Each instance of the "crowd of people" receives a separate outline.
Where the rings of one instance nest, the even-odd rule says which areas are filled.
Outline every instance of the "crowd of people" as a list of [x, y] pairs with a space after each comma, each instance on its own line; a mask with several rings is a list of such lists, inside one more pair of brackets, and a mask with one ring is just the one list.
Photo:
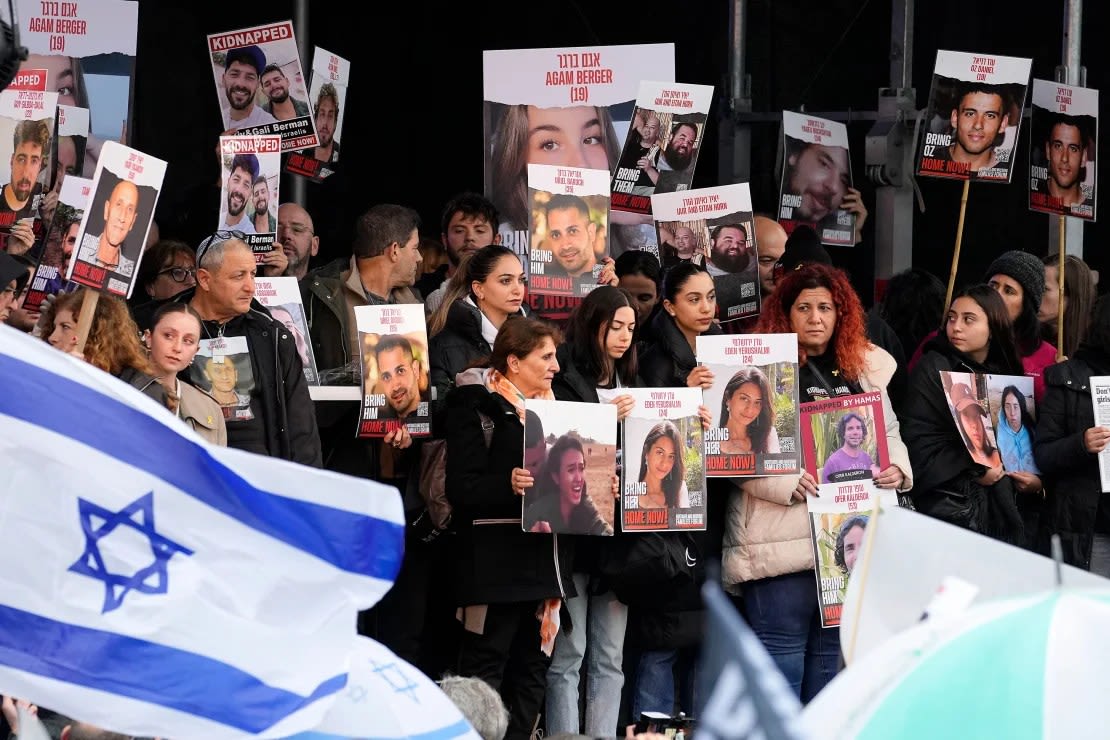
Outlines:
[[[889, 466], [867, 465], [875, 483], [918, 511], [1016, 545], [1046, 553], [1051, 534], [1062, 535], [1065, 561], [1110, 577], [1110, 508], [1102, 506], [1097, 455], [1110, 441], [1110, 429], [1094, 425], [1090, 377], [1110, 374], [1110, 301], [1097, 299], [1096, 278], [1079, 258], [1066, 258], [1064, 295], [1057, 290], [1057, 258], [1007, 251], [946, 307], [942, 281], [916, 268], [893, 277], [879, 303], [865, 310], [848, 274], [835, 266], [811, 228], [799, 227], [788, 237], [772, 217], [755, 216], [762, 311], [753, 320], [721, 321], [713, 273], [680, 249], [665, 268], [651, 252], [631, 250], [602, 261], [599, 283], [560, 325], [532, 313], [522, 258], [500, 243], [504, 225], [490, 200], [465, 192], [444, 206], [437, 243], [421, 240], [422, 221], [410, 207], [379, 203], [360, 216], [348, 258], [313, 265], [319, 246], [311, 216], [296, 204], [282, 204], [276, 229], [284, 256], [280, 270], [299, 279], [312, 350], [325, 383], [358, 384], [360, 342], [353, 313], [358, 306], [424, 302], [428, 324], [433, 440], [416, 440], [402, 425], [381, 439], [357, 439], [358, 403], [311, 400], [295, 335], [255, 299], [254, 279], [261, 269], [240, 231], [219, 231], [196, 246], [162, 239], [144, 252], [132, 301], [100, 295], [83, 342], [76, 328], [90, 295], [85, 289], [59, 294], [37, 312], [22, 310], [32, 265], [0, 252], [0, 319], [139, 388], [209, 442], [376, 480], [399, 488], [408, 524], [402, 569], [385, 599], [360, 617], [359, 628], [437, 679], [449, 674], [479, 678], [498, 692], [507, 709], [506, 738], [563, 733], [610, 737], [645, 712], [692, 713], [703, 617], [700, 589], [707, 560], [720, 559], [723, 585], [802, 701], [810, 700], [841, 668], [838, 629], [821, 627], [807, 504], [820, 482], [808, 474], [709, 480], [705, 532], [614, 533], [586, 494], [583, 447], [567, 436], [550, 446], [524, 400], [538, 398], [593, 403], [611, 397], [621, 421], [635, 405], [624, 389], [639, 387], [710, 388], [715, 377], [696, 357], [697, 337], [725, 333], [797, 334], [799, 402], [881, 391]], [[778, 451], [767, 377], [752, 368], [733, 375], [721, 400], [728, 452]], [[644, 505], [674, 505], [686, 494], [679, 434], [661, 422], [640, 448]], [[1004, 388], [996, 430], [971, 388], [946, 387], [941, 371], [1033, 377], [1035, 416], [1018, 388]], [[439, 458], [448, 514], [432, 518], [422, 480]], [[836, 545], [846, 571], [853, 564], [865, 519]], [[627, 560], [636, 539], [659, 560], [634, 565]], [[203, 340], [226, 339], [229, 354], [198, 354]], [[859, 417], [839, 432], [845, 443], [868, 433]], [[435, 269], [423, 269], [441, 249], [447, 259]], [[1062, 362], [1053, 343], [1063, 322]], [[613, 537], [559, 534], [565, 528]]]

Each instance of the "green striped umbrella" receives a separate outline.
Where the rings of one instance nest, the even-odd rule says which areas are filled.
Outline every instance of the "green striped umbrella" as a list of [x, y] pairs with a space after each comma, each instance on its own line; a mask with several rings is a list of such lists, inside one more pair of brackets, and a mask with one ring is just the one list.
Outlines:
[[1067, 739], [1110, 737], [1110, 588], [1093, 590], [1063, 589], [1026, 597], [988, 602], [942, 620], [930, 620], [895, 636], [844, 670], [803, 711], [803, 725], [813, 738], [872, 738], [876, 740], [911, 740], [915, 738]]

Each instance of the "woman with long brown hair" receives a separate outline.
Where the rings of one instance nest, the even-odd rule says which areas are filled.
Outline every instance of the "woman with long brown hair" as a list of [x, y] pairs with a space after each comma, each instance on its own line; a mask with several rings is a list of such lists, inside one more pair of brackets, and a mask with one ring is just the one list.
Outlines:
[[142, 344], [138, 328], [121, 299], [107, 295], [99, 296], [83, 351], [77, 351], [78, 339], [77, 325], [86, 300], [93, 294], [89, 289], [83, 288], [71, 293], [59, 295], [44, 312], [41, 318], [42, 336], [54, 347], [68, 353], [77, 355], [89, 363], [135, 387], [168, 408], [168, 399]]

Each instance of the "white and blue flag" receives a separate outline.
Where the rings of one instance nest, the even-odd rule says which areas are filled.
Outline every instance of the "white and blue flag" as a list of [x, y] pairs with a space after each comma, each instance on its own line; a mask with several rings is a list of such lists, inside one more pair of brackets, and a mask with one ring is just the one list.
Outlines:
[[358, 611], [369, 608], [389, 589], [401, 565], [404, 517], [397, 489], [276, 459], [208, 445], [155, 402], [120, 381], [33, 338], [0, 325], [0, 693], [20, 697], [91, 724], [135, 735], [187, 738], [281, 737], [316, 727], [345, 686]]
[[297, 734], [287, 740], [482, 740], [458, 708], [436, 683], [381, 644], [361, 635], [352, 640], [352, 656], [348, 684], [316, 730]]

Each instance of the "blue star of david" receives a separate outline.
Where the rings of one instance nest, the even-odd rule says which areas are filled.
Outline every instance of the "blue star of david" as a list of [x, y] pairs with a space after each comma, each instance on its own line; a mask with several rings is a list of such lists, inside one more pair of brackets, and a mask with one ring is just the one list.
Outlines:
[[[102, 614], [120, 607], [126, 594], [132, 590], [147, 594], [162, 594], [167, 592], [168, 584], [167, 562], [175, 553], [192, 556], [193, 551], [169, 539], [155, 531], [153, 504], [152, 490], [118, 512], [113, 512], [85, 499], [78, 498], [81, 526], [86, 538], [84, 554], [67, 570], [102, 581], [106, 585]], [[152, 563], [130, 575], [109, 573], [100, 550], [100, 541], [120, 526], [129, 527], [148, 538], [153, 558]], [[103, 520], [99, 526], [95, 526], [94, 519]]]
[[416, 694], [419, 685], [411, 681], [405, 674], [397, 663], [393, 662], [381, 664], [371, 660], [372, 672], [385, 680], [396, 694], [406, 693], [411, 700], [419, 704], [419, 700]]

